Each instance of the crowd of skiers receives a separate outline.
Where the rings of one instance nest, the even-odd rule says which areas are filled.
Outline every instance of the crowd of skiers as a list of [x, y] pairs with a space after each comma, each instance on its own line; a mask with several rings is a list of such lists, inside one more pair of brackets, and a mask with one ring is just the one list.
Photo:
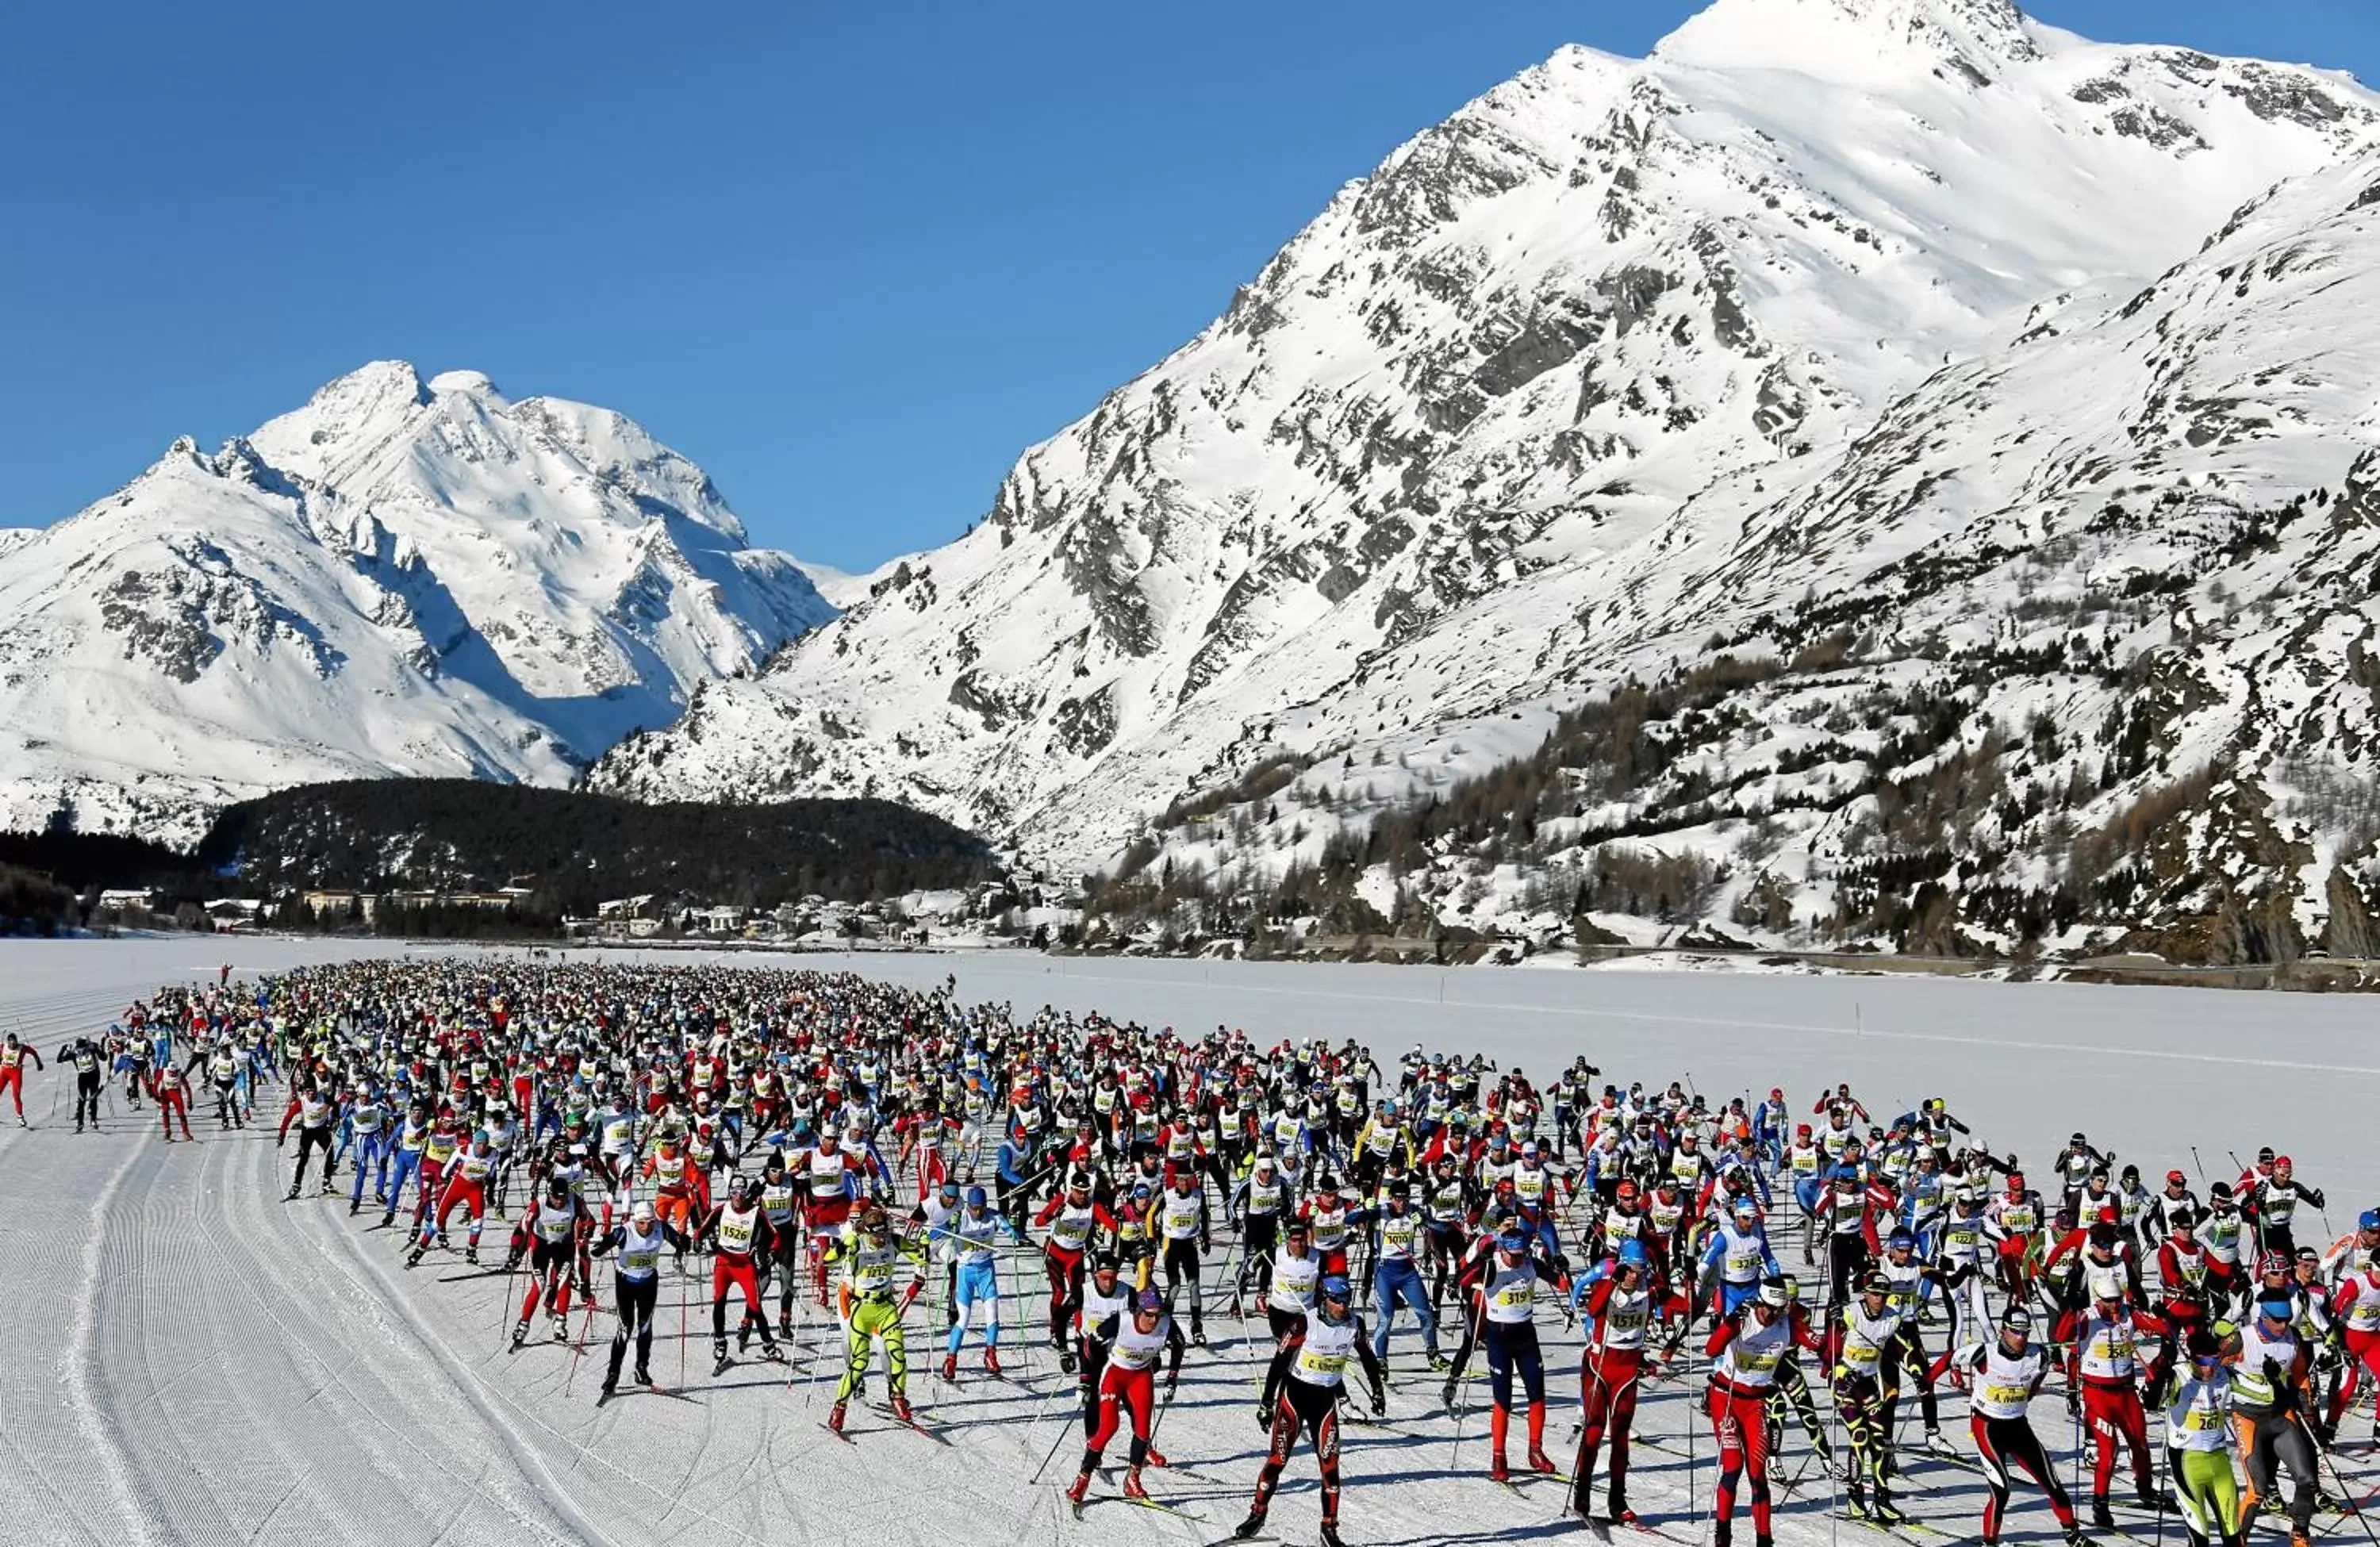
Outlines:
[[[1302, 1439], [1319, 1467], [1325, 1547], [1339, 1547], [1342, 1422], [1381, 1421], [1397, 1368], [1467, 1421], [1470, 1367], [1485, 1364], [1489, 1477], [1558, 1477], [1581, 1519], [1641, 1528], [1627, 1493], [1633, 1418], [1648, 1386], [1694, 1375], [1715, 1449], [1716, 1544], [1728, 1547], [1740, 1507], [1767, 1547], [1775, 1493], [1801, 1489], [1813, 1465], [1842, 1485], [1847, 1520], [1917, 1541], [1940, 1535], [1900, 1511], [1904, 1457], [1973, 1468], [1987, 1484], [1981, 1541], [1994, 1544], [2022, 1473], [2079, 1542], [2083, 1520], [2032, 1420], [2044, 1389], [2061, 1390], [2089, 1459], [2087, 1507], [2095, 1529], [2133, 1535], [2117, 1509], [2176, 1515], [2193, 1547], [2238, 1546], [2264, 1510], [2307, 1547], [2317, 1513], [2353, 1508], [2333, 1449], [2380, 1385], [2380, 1210], [2329, 1231], [2325, 1198], [2269, 1149], [2218, 1179], [2118, 1163], [2080, 1133], [2036, 1170], [1979, 1143], [1941, 1098], [1877, 1117], [1844, 1083], [1806, 1105], [1608, 1080], [1583, 1057], [1545, 1078], [1414, 1049], [1388, 1066], [1354, 1042], [1271, 1042], [983, 1005], [839, 974], [461, 960], [360, 962], [164, 992], [57, 1054], [93, 1124], [112, 1078], [188, 1139], [191, 1089], [211, 1092], [218, 1129], [269, 1124], [289, 1153], [289, 1199], [314, 1186], [401, 1239], [407, 1267], [455, 1246], [522, 1285], [514, 1347], [544, 1318], [554, 1339], [607, 1261], [615, 1328], [598, 1402], [647, 1384], [662, 1277], [707, 1262], [714, 1375], [755, 1342], [774, 1360], [813, 1313], [833, 1316], [841, 1364], [827, 1425], [840, 1435], [881, 1353], [889, 1418], [932, 1433], [909, 1405], [908, 1312], [929, 1290], [942, 1312], [941, 1378], [955, 1381], [970, 1331], [999, 1376], [1002, 1281], [1030, 1261], [1040, 1329], [1081, 1394], [1083, 1446], [1068, 1494], [1079, 1512], [1112, 1444], [1125, 1445], [1122, 1496], [1147, 1505], [1160, 1424], [1185, 1360], [1220, 1315], [1269, 1346], [1256, 1410], [1269, 1443], [1239, 1537], [1262, 1533], [1274, 1490]], [[1579, 1426], [1566, 1469], [1548, 1431], [1554, 1322], [1579, 1333]], [[22, 1104], [23, 1065], [42, 1059], [11, 1035], [0, 1052], [0, 1090]], [[1944, 1431], [1943, 1405], [1966, 1404], [1968, 1446]], [[1789, 1421], [1809, 1443], [1798, 1466], [1784, 1456]], [[1912, 1398], [1923, 1437], [1897, 1437]], [[1419, 1349], [1391, 1358], [1407, 1322]]]

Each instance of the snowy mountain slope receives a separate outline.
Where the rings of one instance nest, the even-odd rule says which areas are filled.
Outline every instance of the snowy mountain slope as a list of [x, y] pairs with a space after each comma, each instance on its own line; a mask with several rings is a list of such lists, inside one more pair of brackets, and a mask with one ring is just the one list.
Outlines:
[[822, 598], [838, 610], [844, 610], [866, 601], [877, 586], [905, 564], [921, 555], [905, 554], [861, 573], [847, 572], [825, 565], [805, 561], [799, 566]]
[[[1501, 768], [1410, 754], [1377, 769], [1356, 746], [1343, 759], [1299, 765], [1252, 796], [1168, 824], [1142, 858], [1219, 877], [1227, 896], [1296, 859], [1326, 873], [1314, 896], [1358, 898], [1383, 920], [1454, 922], [1564, 938], [1576, 913], [1664, 914], [1759, 944], [1850, 938], [1927, 950], [2154, 948], [2183, 960], [2283, 959], [2314, 946], [2361, 957], [2380, 949], [2380, 702], [2373, 580], [2380, 557], [2380, 152], [2372, 150], [2251, 201], [2197, 252], [2101, 316], [2068, 311], [1920, 384], [1789, 497], [1744, 510], [1736, 543], [1684, 550], [1653, 628], [1609, 604], [1603, 679], [1632, 678], [1547, 736], [1542, 705], [1474, 748], [1524, 758]], [[1206, 907], [1203, 932], [1235, 930], [1230, 907]], [[1410, 814], [1430, 794], [1445, 817]]]
[[2168, 49], [2100, 46], [2035, 25], [1997, 0], [1722, 0], [1638, 62], [1572, 48], [1466, 107], [1343, 190], [1198, 337], [1016, 464], [981, 528], [890, 575], [879, 593], [747, 682], [707, 686], [669, 732], [632, 737], [594, 771], [599, 786], [658, 795], [869, 791], [920, 803], [1064, 863], [1104, 861], [1159, 808], [1281, 756], [1425, 749], [1513, 703], [1572, 698], [1645, 640], [1700, 639], [1711, 625], [1680, 590], [1739, 546], [1760, 513], [1809, 483], [1927, 375], [2015, 332], [2034, 308], [2087, 314], [2182, 258], [2241, 201], [2373, 140], [2375, 98], [2341, 77]]
[[745, 671], [832, 613], [788, 555], [748, 547], [743, 527], [701, 470], [614, 412], [551, 397], [508, 402], [475, 372], [421, 382], [408, 364], [382, 361], [326, 385], [309, 404], [208, 456], [185, 439], [122, 492], [0, 552], [0, 824], [37, 828], [61, 813], [82, 827], [195, 839], [212, 808], [291, 784], [385, 774], [446, 774], [562, 784], [628, 729], [668, 722], [697, 682]]

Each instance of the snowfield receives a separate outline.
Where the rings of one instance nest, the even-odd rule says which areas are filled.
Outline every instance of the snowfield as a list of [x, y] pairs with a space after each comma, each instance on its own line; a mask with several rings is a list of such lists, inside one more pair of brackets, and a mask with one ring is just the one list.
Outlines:
[[[10, 1491], [5, 1542], [686, 1542], [1215, 1541], [1239, 1520], [1259, 1461], [1251, 1346], [1233, 1319], [1218, 1315], [1158, 1433], [1175, 1468], [1150, 1481], [1195, 1519], [1097, 1502], [1078, 1526], [1059, 1497], [1079, 1440], [1069, 1380], [1026, 1338], [1002, 1380], [937, 1381], [928, 1335], [912, 1336], [913, 1395], [952, 1439], [947, 1448], [855, 1407], [855, 1446], [820, 1427], [839, 1343], [813, 1307], [789, 1370], [751, 1361], [710, 1382], [698, 1281], [665, 1279], [654, 1373], [683, 1397], [636, 1394], [595, 1409], [608, 1316], [597, 1315], [586, 1359], [549, 1344], [505, 1355], [505, 1283], [436, 1255], [408, 1274], [392, 1240], [330, 1202], [283, 1203], [270, 1139], [196, 1122], [196, 1147], [160, 1145], [142, 1114], [115, 1113], [97, 1138], [49, 1125], [55, 1074], [31, 1076], [29, 1130], [0, 1128], [0, 1232], [10, 1237], [0, 1345], [0, 1476]], [[1093, 961], [992, 955], [808, 959], [921, 984], [955, 973], [964, 998], [1067, 1005], [1193, 1029], [1222, 1021], [1273, 1038], [1356, 1035], [1387, 1062], [1415, 1042], [1517, 1061], [1541, 1078], [1582, 1051], [1612, 1079], [1691, 1078], [1713, 1100], [1780, 1083], [1799, 1107], [1844, 1078], [1882, 1120], [1937, 1093], [1995, 1144], [2040, 1165], [2075, 1127], [2154, 1176], [2199, 1148], [2214, 1175], [2265, 1141], [2290, 1152], [2339, 1225], [2380, 1197], [2367, 1138], [2380, 1072], [2365, 1000], [2167, 990], [1907, 980]], [[1567, 1535], [1557, 1484], [1527, 1482], [1518, 1495], [1484, 1479], [1484, 1384], [1462, 1429], [1439, 1412], [1409, 1325], [1391, 1346], [1391, 1428], [1348, 1431], [1342, 1529], [1355, 1544], [1478, 1543]], [[231, 962], [244, 973], [375, 951], [348, 942], [0, 943], [0, 1018], [45, 1048], [104, 1023], [132, 994]], [[1686, 1379], [1652, 1389], [1637, 1430], [1672, 1444], [1636, 1451], [1631, 1495], [1638, 1510], [1682, 1542], [1707, 1540], [1708, 1431], [1688, 1420]], [[1975, 1474], [1912, 1458], [1905, 1504], [1921, 1518], [1972, 1535], [1984, 1494]], [[1885, 1539], [1831, 1517], [1815, 1468], [1778, 1515], [1779, 1547]], [[1312, 1542], [1318, 1513], [1312, 1457], [1302, 1450], [1288, 1469], [1269, 1526], [1286, 1542]], [[1577, 1395], [1576, 1337], [1554, 1329], [1548, 1447], [1566, 1455]], [[2055, 1541], [2047, 1508], [2020, 1491], [2008, 1541]], [[2064, 1468], [2074, 1433], [2054, 1395], [2034, 1421]], [[1944, 1393], [1946, 1429], [1963, 1439], [1963, 1400]], [[686, 1345], [673, 1302], [683, 1285], [693, 1299]], [[1033, 1487], [1026, 1480], [1054, 1443], [1064, 1452]], [[1006, 1278], [1008, 1322], [1033, 1317]], [[2369, 1456], [2350, 1453], [2350, 1483], [2366, 1488]]]

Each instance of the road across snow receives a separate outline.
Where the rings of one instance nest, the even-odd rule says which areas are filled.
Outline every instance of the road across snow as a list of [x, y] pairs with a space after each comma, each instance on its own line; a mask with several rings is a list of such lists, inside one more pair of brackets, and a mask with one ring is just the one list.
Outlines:
[[[594, 1408], [609, 1315], [598, 1315], [585, 1358], [548, 1343], [506, 1354], [507, 1283], [438, 1255], [407, 1273], [396, 1242], [325, 1200], [286, 1204], [271, 1139], [197, 1123], [200, 1144], [167, 1147], [132, 1113], [80, 1138], [49, 1122], [55, 1076], [32, 1076], [31, 1130], [0, 1130], [0, 1274], [10, 1313], [0, 1319], [0, 1542], [312, 1543], [1215, 1541], [1240, 1517], [1262, 1451], [1250, 1376], [1263, 1351], [1219, 1314], [1160, 1428], [1160, 1446], [1181, 1464], [1157, 1489], [1200, 1519], [1101, 1503], [1077, 1526], [1056, 1492], [1072, 1470], [1070, 1380], [1014, 1331], [1010, 1381], [934, 1379], [940, 1346], [923, 1307], [912, 1313], [912, 1392], [953, 1442], [946, 1447], [855, 1409], [856, 1446], [820, 1426], [840, 1346], [814, 1307], [790, 1371], [753, 1362], [707, 1380], [707, 1301], [694, 1280], [681, 1340], [677, 1281], [665, 1278], [654, 1370], [685, 1398], [637, 1395]], [[2198, 1145], [2218, 1175], [2224, 1149], [2276, 1142], [2331, 1197], [2334, 1222], [2380, 1199], [2380, 1164], [2366, 1154], [2380, 1068], [2369, 1001], [2311, 996], [1911, 980], [1088, 961], [1002, 955], [809, 959], [921, 984], [956, 974], [963, 996], [1091, 1008], [1194, 1029], [1225, 1021], [1260, 1038], [1357, 1035], [1387, 1061], [1415, 1042], [1487, 1054], [1545, 1077], [1583, 1051], [1613, 1079], [1692, 1078], [1713, 1099], [1780, 1083], [1799, 1105], [1844, 1078], [1883, 1116], [1934, 1093], [2038, 1166], [2075, 1127], [2155, 1175]], [[1409, 1324], [1392, 1345], [1394, 1429], [1349, 1431], [1342, 1529], [1356, 1544], [1520, 1541], [1558, 1532], [1559, 1487], [1488, 1482], [1479, 1410], [1460, 1426], [1439, 1413]], [[175, 941], [0, 944], [0, 1017], [49, 1050], [162, 982], [361, 954], [352, 944]], [[1685, 1383], [1654, 1387], [1638, 1429], [1673, 1443], [1636, 1452], [1633, 1501], [1682, 1541], [1702, 1541], [1712, 1474], [1707, 1430], [1688, 1421]], [[1961, 1535], [1974, 1530], [1983, 1494], [1973, 1473], [1915, 1461], [1910, 1507]], [[1814, 1468], [1778, 1518], [1779, 1547], [1886, 1541], [1827, 1516], [1828, 1486]], [[1312, 1542], [1318, 1510], [1311, 1456], [1300, 1451], [1270, 1521], [1286, 1541]], [[1554, 1449], [1565, 1456], [1577, 1392], [1575, 1337], [1553, 1337]], [[2046, 1509], [2023, 1502], [2009, 1526], [2010, 1543], [2055, 1538]], [[2073, 1436], [2054, 1400], [2035, 1420], [2063, 1463]], [[1011, 1326], [1036, 1315], [1006, 1279]], [[1026, 1480], [1054, 1443], [1061, 1452], [1038, 1488]], [[1963, 1403], [1945, 1393], [1947, 1426], [1962, 1431]]]

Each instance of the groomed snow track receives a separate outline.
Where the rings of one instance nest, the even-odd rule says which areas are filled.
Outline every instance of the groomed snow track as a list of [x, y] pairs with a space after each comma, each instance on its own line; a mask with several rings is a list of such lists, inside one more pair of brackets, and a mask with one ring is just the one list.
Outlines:
[[[503, 1351], [519, 1285], [439, 1253], [408, 1273], [392, 1235], [317, 1197], [291, 1203], [269, 1131], [220, 1132], [201, 1109], [194, 1146], [159, 1143], [152, 1112], [113, 1111], [97, 1135], [74, 1135], [48, 1071], [32, 1075], [31, 1130], [0, 1129], [0, 1217], [9, 1310], [0, 1321], [0, 1543], [369, 1541], [379, 1547], [482, 1543], [1215, 1542], [1240, 1518], [1261, 1453], [1250, 1374], [1262, 1352], [1220, 1312], [1163, 1420], [1159, 1445], [1181, 1465], [1151, 1482], [1197, 1519], [1101, 1502], [1075, 1523], [1059, 1496], [1079, 1443], [1069, 1394], [1045, 1344], [1008, 1333], [1010, 1381], [986, 1381], [971, 1342], [958, 1386], [937, 1380], [939, 1316], [912, 1311], [912, 1391], [948, 1447], [854, 1406], [852, 1446], [820, 1427], [839, 1351], [812, 1307], [790, 1370], [751, 1359], [708, 1380], [707, 1282], [665, 1279], [653, 1370], [684, 1397], [637, 1393], [594, 1407], [610, 1319], [599, 1314], [584, 1358], [547, 1341]], [[1619, 1078], [1694, 1073], [1712, 1093], [1777, 1078], [1806, 1103], [1821, 1077], [1914, 1099], [1937, 1088], [2032, 1158], [2078, 1126], [2145, 1164], [2182, 1163], [2131, 1130], [2219, 1144], [2282, 1141], [2332, 1197], [2331, 1215], [2380, 1200], [2380, 1168], [2364, 1156], [2380, 1051], [2366, 1051], [2369, 1003], [2212, 993], [1586, 973], [1345, 971], [954, 956], [868, 959], [861, 968], [923, 983], [956, 971], [965, 996], [1075, 1004], [1195, 1027], [1222, 1018], [1273, 1036], [1366, 1034], [1385, 1061], [1419, 1038], [1553, 1067], [1582, 1050]], [[1392, 1344], [1391, 1428], [1347, 1431], [1344, 1533], [1372, 1547], [1524, 1541], [1569, 1534], [1559, 1484], [1485, 1480], [1484, 1383], [1472, 1382], [1459, 1454], [1408, 1322]], [[0, 945], [0, 1014], [49, 1053], [72, 1031], [98, 1029], [132, 996], [230, 959], [244, 972], [358, 953], [353, 945], [173, 942]], [[1687, 1456], [1689, 1380], [1653, 1387], [1637, 1429], [1671, 1443], [1635, 1451], [1632, 1500], [1681, 1543], [1706, 1541], [1712, 1453], [1699, 1426]], [[1891, 1546], [1875, 1531], [1829, 1518], [1828, 1483], [1814, 1466], [1778, 1516], [1778, 1547]], [[1957, 1536], [1973, 1536], [1983, 1495], [1974, 1473], [1914, 1459], [1907, 1505]], [[1279, 1541], [1314, 1542], [1319, 1506], [1311, 1456], [1299, 1451], [1269, 1522]], [[1577, 1397], [1576, 1338], [1551, 1326], [1549, 1444], [1566, 1460]], [[1988, 1015], [2025, 1045], [2026, 1083], [1981, 1074], [2010, 1063], [1973, 1017]], [[2072, 1425], [2053, 1397], [2034, 1416], [2063, 1471], [2071, 1468]], [[2021, 1492], [2008, 1542], [2054, 1541], [2048, 1511]], [[1945, 1429], [1963, 1437], [1963, 1402], [1944, 1393]], [[1005, 1277], [1011, 1327], [1035, 1313]], [[2369, 1455], [2350, 1453], [2350, 1485], [2369, 1490]], [[1055, 1443], [1060, 1453], [1037, 1487], [1025, 1480]], [[696, 1302], [679, 1336], [680, 1282]], [[2042, 1051], [2066, 1038], [2099, 1052]]]

